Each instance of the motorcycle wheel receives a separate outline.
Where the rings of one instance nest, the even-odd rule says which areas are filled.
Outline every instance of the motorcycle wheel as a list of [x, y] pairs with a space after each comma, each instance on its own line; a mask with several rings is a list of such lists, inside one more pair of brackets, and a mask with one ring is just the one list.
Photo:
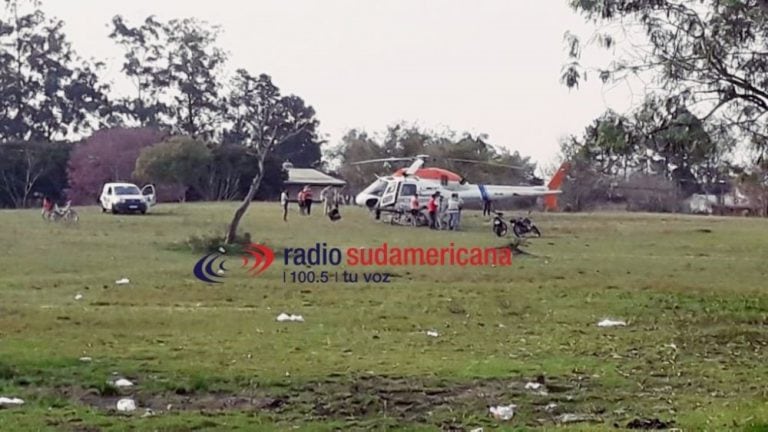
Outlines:
[[494, 233], [499, 237], [502, 237], [506, 235], [508, 231], [508, 228], [506, 223], [502, 221], [501, 220], [498, 224], [494, 224], [493, 229]]
[[513, 233], [514, 233], [516, 237], [521, 238], [523, 237], [524, 233], [523, 229], [518, 225], [520, 224], [515, 224], [513, 227]]
[[72, 210], [70, 210], [64, 217], [65, 222], [72, 223], [77, 223], [79, 220], [79, 216], [76, 211]]

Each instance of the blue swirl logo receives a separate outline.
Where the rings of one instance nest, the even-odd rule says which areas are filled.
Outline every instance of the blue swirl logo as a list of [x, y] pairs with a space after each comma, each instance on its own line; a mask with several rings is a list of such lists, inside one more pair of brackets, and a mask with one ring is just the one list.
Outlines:
[[[227, 259], [224, 252], [218, 251], [207, 254], [197, 261], [193, 269], [193, 274], [197, 279], [210, 284], [218, 283], [222, 283], [228, 269], [225, 266]], [[257, 276], [266, 270], [274, 262], [274, 252], [264, 245], [250, 244], [245, 249], [242, 258], [242, 267], [249, 267], [247, 273], [253, 277]]]

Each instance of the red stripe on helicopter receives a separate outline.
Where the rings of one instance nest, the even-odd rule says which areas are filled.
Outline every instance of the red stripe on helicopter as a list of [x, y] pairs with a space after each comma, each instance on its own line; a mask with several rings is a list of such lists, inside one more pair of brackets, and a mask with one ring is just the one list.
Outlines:
[[[460, 181], [462, 177], [450, 171], [440, 168], [424, 168], [417, 170], [415, 176], [416, 176], [422, 179], [440, 181], [445, 177], [448, 181], [455, 182]], [[402, 177], [407, 168], [401, 168], [392, 175]]]

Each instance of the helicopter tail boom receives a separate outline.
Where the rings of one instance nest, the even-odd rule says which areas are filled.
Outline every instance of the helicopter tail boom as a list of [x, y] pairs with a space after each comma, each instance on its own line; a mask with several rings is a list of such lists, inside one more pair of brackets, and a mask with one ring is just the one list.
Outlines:
[[[558, 190], [558, 191], [564, 180], [570, 165], [568, 162], [564, 162], [553, 176], [547, 186], [549, 190], [553, 191]], [[544, 197], [544, 205], [547, 211], [557, 211], [557, 194], [549, 194]]]

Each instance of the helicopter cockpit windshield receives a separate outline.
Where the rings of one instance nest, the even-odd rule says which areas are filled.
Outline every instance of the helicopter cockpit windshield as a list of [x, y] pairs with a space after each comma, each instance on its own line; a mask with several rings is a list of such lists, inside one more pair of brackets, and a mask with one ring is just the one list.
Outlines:
[[377, 196], [380, 197], [386, 189], [388, 182], [383, 179], [379, 179], [374, 182], [363, 190], [361, 194]]

